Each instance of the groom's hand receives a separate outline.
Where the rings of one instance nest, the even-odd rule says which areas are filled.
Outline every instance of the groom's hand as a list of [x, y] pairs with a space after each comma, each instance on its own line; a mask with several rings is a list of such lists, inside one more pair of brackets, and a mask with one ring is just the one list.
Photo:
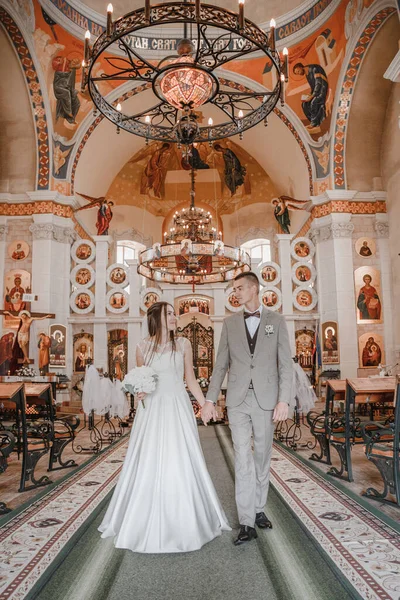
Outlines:
[[207, 426], [208, 422], [212, 419], [217, 422], [217, 414], [216, 409], [213, 403], [208, 401], [206, 401], [203, 406], [201, 412], [201, 417], [205, 426]]
[[283, 402], [278, 402], [276, 406], [275, 407], [273, 414], [273, 422], [285, 421], [288, 417], [288, 411], [289, 407], [287, 403]]

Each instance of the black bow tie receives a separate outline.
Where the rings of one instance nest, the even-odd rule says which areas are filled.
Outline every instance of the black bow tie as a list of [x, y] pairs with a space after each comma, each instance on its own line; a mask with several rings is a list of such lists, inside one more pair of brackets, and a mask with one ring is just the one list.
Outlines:
[[255, 317], [260, 318], [260, 311], [258, 310], [252, 313], [248, 312], [244, 312], [244, 319], [246, 319], [250, 317]]

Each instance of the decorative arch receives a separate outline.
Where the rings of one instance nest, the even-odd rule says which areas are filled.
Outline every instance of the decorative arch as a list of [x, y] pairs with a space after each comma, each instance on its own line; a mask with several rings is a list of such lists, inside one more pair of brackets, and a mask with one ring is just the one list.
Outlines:
[[36, 190], [48, 190], [50, 181], [50, 152], [47, 120], [45, 106], [42, 92], [38, 76], [33, 59], [23, 36], [18, 26], [8, 12], [0, 5], [0, 20], [15, 49], [21, 63], [26, 80], [32, 104], [35, 123], [37, 142], [37, 165]]
[[364, 29], [356, 44], [348, 63], [342, 82], [335, 123], [333, 151], [333, 162], [334, 184], [334, 189], [346, 189], [345, 154], [346, 140], [348, 121], [354, 89], [359, 71], [365, 55], [370, 45], [376, 34], [389, 17], [397, 10], [393, 7], [388, 7], [381, 10], [372, 18]]
[[[279, 108], [275, 107], [274, 114], [282, 121], [292, 134], [297, 142], [306, 161], [308, 173], [310, 194], [313, 194], [313, 178], [312, 163], [306, 147], [293, 124]], [[71, 193], [73, 196], [74, 190], [74, 184], [76, 171], [79, 160], [83, 150], [91, 135], [105, 117], [101, 114], [95, 118], [84, 134], [75, 154], [71, 172]], [[114, 101], [114, 104], [121, 103], [134, 96], [150, 88], [151, 84], [144, 84], [123, 94]], [[241, 84], [221, 78], [221, 83], [241, 91], [252, 91]]]

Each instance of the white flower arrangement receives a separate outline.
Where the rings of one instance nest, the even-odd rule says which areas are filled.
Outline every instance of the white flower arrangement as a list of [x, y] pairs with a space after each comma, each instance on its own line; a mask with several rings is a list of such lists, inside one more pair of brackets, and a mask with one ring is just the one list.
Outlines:
[[28, 366], [23, 366], [15, 372], [16, 375], [20, 377], [32, 378], [36, 376], [36, 371], [32, 368]]
[[197, 377], [197, 381], [202, 389], [208, 387], [209, 382], [207, 378], [203, 377], [199, 377], [198, 379]]
[[269, 336], [274, 334], [274, 326], [272, 325], [266, 325], [265, 328], [265, 334]]
[[[148, 366], [142, 366], [140, 367], [135, 367], [127, 373], [122, 382], [123, 390], [132, 394], [145, 393], [151, 393], [156, 389], [158, 378], [158, 376], [152, 368]], [[142, 400], [143, 409], [145, 407], [144, 400]]]

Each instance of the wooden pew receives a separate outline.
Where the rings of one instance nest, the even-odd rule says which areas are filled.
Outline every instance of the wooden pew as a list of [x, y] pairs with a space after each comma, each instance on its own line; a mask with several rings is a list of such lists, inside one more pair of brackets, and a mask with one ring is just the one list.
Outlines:
[[[396, 388], [395, 409], [394, 415], [392, 420], [388, 420], [375, 431], [370, 430], [367, 423], [362, 426], [362, 435], [366, 445], [365, 449], [365, 453], [367, 457], [378, 469], [382, 477], [384, 488], [382, 492], [380, 492], [371, 486], [362, 494], [369, 498], [400, 506], [400, 384], [398, 379]], [[394, 496], [394, 501], [387, 498], [389, 493]]]
[[[50, 388], [50, 384], [24, 384], [20, 382], [14, 383], [0, 383], [0, 398], [5, 408], [15, 409], [15, 434], [17, 439], [16, 448], [19, 457], [22, 452], [22, 465], [19, 492], [25, 491], [51, 483], [51, 481], [46, 475], [37, 480], [35, 476], [35, 468], [41, 457], [48, 453], [52, 443], [53, 435], [53, 425], [52, 421], [53, 407], [49, 402], [49, 395], [45, 392]], [[27, 404], [27, 398], [25, 394], [25, 385], [27, 389], [29, 398], [33, 400], [31, 404]], [[32, 485], [27, 485], [28, 481]], [[35, 386], [31, 389], [30, 385]]]
[[[356, 416], [356, 406], [372, 406], [380, 403], [393, 404], [395, 388], [395, 377], [387, 377], [368, 378], [350, 379], [346, 380], [346, 387], [345, 410], [344, 416], [331, 421], [330, 426], [329, 443], [338, 453], [341, 463], [340, 470], [333, 466], [329, 469], [328, 474], [351, 481], [354, 480], [352, 471], [351, 450], [352, 446], [356, 444], [364, 444], [361, 427], [362, 423], [360, 418]], [[371, 421], [368, 427], [371, 432], [379, 429], [379, 423]]]

